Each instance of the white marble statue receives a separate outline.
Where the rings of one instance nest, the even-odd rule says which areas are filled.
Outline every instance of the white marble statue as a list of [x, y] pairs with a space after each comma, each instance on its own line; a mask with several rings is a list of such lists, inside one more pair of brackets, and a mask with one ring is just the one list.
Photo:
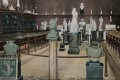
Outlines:
[[99, 19], [99, 31], [102, 31], [103, 30], [102, 25], [103, 27], [103, 20], [102, 15]]
[[47, 21], [44, 21], [44, 30], [46, 30], [47, 29], [48, 25]]
[[71, 23], [70, 19], [68, 22], [68, 31], [70, 31]]
[[77, 14], [76, 8], [73, 8], [72, 13], [72, 19], [71, 23], [70, 32], [78, 32], [78, 25], [77, 21], [78, 17], [78, 12]]
[[92, 30], [92, 31], [96, 31], [97, 29], [97, 25], [95, 20], [93, 20], [92, 25], [93, 25]]
[[67, 22], [65, 18], [63, 22], [64, 31], [67, 31]]
[[81, 21], [79, 23], [79, 31], [82, 30], [83, 30], [84, 26], [85, 28], [86, 23], [83, 18], [82, 20], [81, 18]]

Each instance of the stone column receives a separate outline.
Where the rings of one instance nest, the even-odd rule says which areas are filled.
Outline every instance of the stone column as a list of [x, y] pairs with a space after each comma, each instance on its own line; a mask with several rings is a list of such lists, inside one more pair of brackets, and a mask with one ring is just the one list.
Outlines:
[[57, 80], [58, 78], [58, 74], [57, 69], [58, 71], [57, 67], [58, 63], [57, 58], [57, 41], [54, 41], [50, 40], [49, 43], [50, 47], [49, 45], [50, 49], [50, 55], [49, 59], [50, 73], [50, 80]]

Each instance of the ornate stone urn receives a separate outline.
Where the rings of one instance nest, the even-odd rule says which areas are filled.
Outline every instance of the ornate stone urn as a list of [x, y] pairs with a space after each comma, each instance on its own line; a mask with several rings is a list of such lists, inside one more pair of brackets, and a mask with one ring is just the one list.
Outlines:
[[8, 4], [8, 0], [2, 0], [2, 4], [4, 8], [7, 8]]

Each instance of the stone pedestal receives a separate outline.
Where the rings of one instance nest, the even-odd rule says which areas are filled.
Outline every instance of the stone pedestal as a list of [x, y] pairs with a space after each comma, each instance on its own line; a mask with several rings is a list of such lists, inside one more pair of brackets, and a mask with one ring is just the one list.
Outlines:
[[73, 33], [75, 32], [69, 34], [70, 37], [69, 42], [69, 47], [68, 54], [79, 54], [80, 53], [79, 44], [78, 40], [79, 42], [78, 37], [78, 33]]
[[78, 32], [79, 37], [78, 35], [79, 42], [78, 40], [80, 46], [82, 41], [81, 40], [81, 32]]
[[84, 14], [84, 10], [81, 10], [80, 8], [80, 14]]
[[63, 33], [63, 44], [68, 45], [68, 32], [66, 31], [64, 32]]
[[86, 77], [87, 79], [85, 80], [103, 80], [103, 63], [102, 63], [98, 61], [96, 62], [90, 61], [86, 63]]
[[[58, 74], [57, 69], [58, 71], [57, 67], [58, 63], [57, 58], [57, 38], [58, 38], [56, 33], [52, 33], [51, 35], [51, 32], [49, 35], [48, 33], [47, 39], [49, 39], [49, 47], [50, 51], [49, 55], [50, 53], [49, 62], [49, 79], [52, 80], [57, 80], [58, 78]], [[54, 36], [52, 35], [52, 34], [54, 34]]]
[[50, 76], [50, 80], [57, 80], [58, 78], [58, 74], [57, 69], [58, 71], [57, 67], [58, 63], [57, 58], [57, 41], [51, 41], [50, 39], [49, 44], [50, 48], [49, 46], [50, 50], [50, 55], [49, 60], [50, 72], [49, 71], [50, 75], [49, 78]]
[[97, 37], [98, 35], [97, 31], [92, 31], [91, 35], [92, 37], [91, 41], [97, 41]]
[[104, 39], [104, 31], [99, 31], [98, 34], [98, 39], [101, 41], [105, 40]]

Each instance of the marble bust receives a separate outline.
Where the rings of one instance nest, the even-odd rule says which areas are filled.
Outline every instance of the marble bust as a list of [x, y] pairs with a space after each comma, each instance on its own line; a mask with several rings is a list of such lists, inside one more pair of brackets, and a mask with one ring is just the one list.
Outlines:
[[83, 10], [84, 10], [84, 4], [82, 2], [80, 5], [80, 9]]
[[17, 54], [17, 52], [19, 47], [15, 44], [14, 43], [12, 40], [11, 41], [7, 41], [5, 45], [4, 46], [4, 50], [7, 56], [15, 57]]
[[58, 33], [56, 32], [57, 26], [57, 18], [55, 19], [51, 19], [49, 22], [49, 27], [50, 31], [47, 36], [47, 39], [52, 40], [57, 40], [58, 38]]
[[72, 14], [72, 19], [71, 23], [70, 32], [78, 32], [78, 23], [77, 25], [78, 14], [75, 7], [74, 9], [73, 7]]
[[2, 0], [2, 4], [4, 8], [7, 8], [9, 4], [8, 1], [9, 0]]

